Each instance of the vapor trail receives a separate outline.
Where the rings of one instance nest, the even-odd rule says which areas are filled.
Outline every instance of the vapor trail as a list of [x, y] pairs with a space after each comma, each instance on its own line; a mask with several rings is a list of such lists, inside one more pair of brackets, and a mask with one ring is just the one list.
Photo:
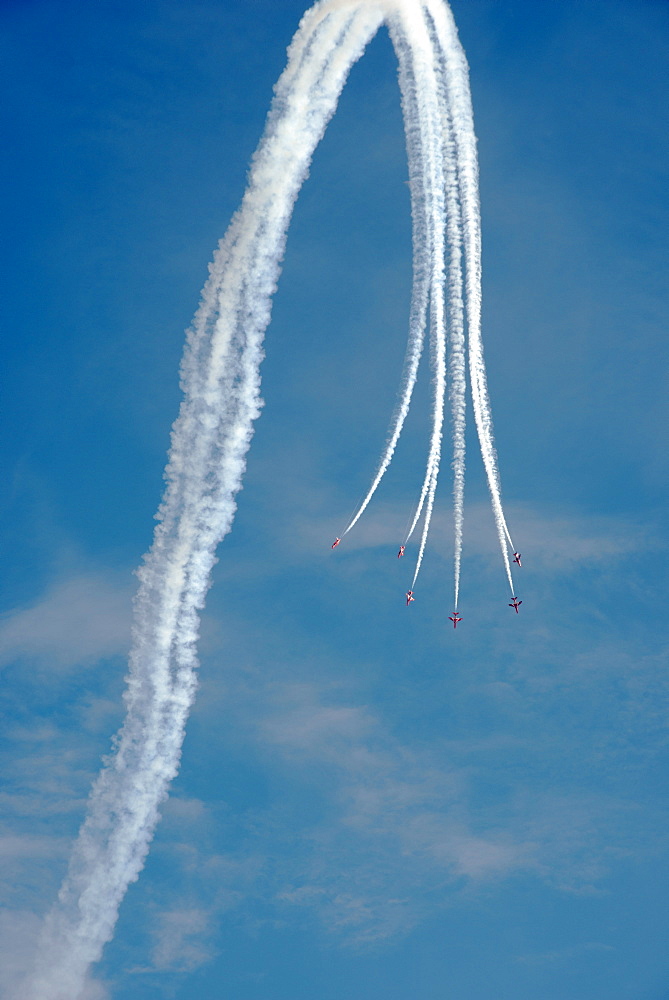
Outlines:
[[406, 127], [414, 129], [420, 134], [423, 168], [422, 176], [426, 211], [426, 250], [429, 254], [430, 332], [434, 388], [432, 429], [425, 476], [420, 498], [404, 544], [409, 540], [427, 501], [422, 539], [414, 576], [414, 584], [420, 568], [436, 491], [440, 458], [446, 384], [444, 284], [444, 234], [445, 216], [443, 159], [441, 153], [440, 125], [433, 49], [422, 9], [415, 6], [410, 10], [403, 8], [401, 17], [390, 18], [389, 27], [400, 68], [400, 85]]
[[[443, 83], [440, 60], [435, 52], [434, 35], [423, 10], [417, 10], [410, 23], [405, 16], [396, 29], [392, 20], [389, 26], [400, 66], [400, 83], [407, 126], [415, 119], [422, 133], [421, 142], [426, 168], [423, 173], [428, 227], [427, 234], [431, 261], [430, 282], [430, 325], [434, 382], [431, 441], [421, 494], [404, 543], [409, 540], [425, 507], [425, 516], [415, 571], [410, 590], [414, 587], [422, 564], [437, 488], [443, 430], [445, 391], [447, 379], [446, 362], [445, 319], [448, 312], [450, 359], [450, 394], [453, 419], [454, 451], [455, 575], [455, 608], [458, 602], [461, 555], [464, 478], [465, 383], [460, 216], [457, 179], [451, 123], [443, 108]], [[444, 277], [446, 241], [448, 245], [448, 310], [444, 300]]]
[[442, 60], [445, 85], [443, 95], [453, 121], [464, 237], [466, 267], [467, 317], [470, 374], [474, 415], [506, 572], [512, 595], [514, 590], [506, 542], [514, 549], [502, 507], [501, 489], [481, 335], [481, 229], [477, 155], [467, 61], [459, 39], [451, 10], [440, 0], [425, 0], [434, 28]]
[[[458, 609], [463, 535], [464, 491], [465, 474], [466, 380], [462, 258], [462, 232], [452, 123], [443, 99], [443, 77], [437, 76], [439, 108], [441, 123], [443, 174], [445, 199], [441, 224], [445, 229], [448, 252], [448, 378], [442, 361], [442, 377], [448, 382], [451, 405], [453, 448], [454, 580], [454, 609]], [[428, 468], [414, 516], [405, 540], [406, 544], [416, 527], [426, 500], [431, 515], [437, 483], [432, 464], [428, 461]], [[415, 586], [424, 553], [429, 527], [429, 516], [426, 516], [415, 573], [410, 588]], [[436, 398], [432, 423], [443, 422], [443, 410], [438, 414]]]
[[254, 159], [244, 200], [216, 254], [188, 340], [182, 368], [184, 400], [173, 430], [166, 489], [151, 549], [139, 572], [140, 586], [136, 601], [125, 721], [115, 741], [114, 750], [93, 787], [88, 808], [59, 897], [45, 923], [37, 968], [16, 1000], [77, 1000], [84, 989], [88, 967], [100, 958], [104, 944], [111, 939], [120, 903], [130, 882], [139, 877], [158, 818], [158, 809], [178, 768], [185, 723], [196, 689], [198, 612], [203, 606], [218, 543], [231, 527], [253, 425], [261, 407], [259, 370], [262, 346], [293, 204], [351, 67], [382, 22], [382, 9], [370, 2], [356, 5], [326, 2], [317, 5], [305, 17], [290, 48], [286, 72], [279, 81], [263, 138]]
[[444, 168], [446, 187], [446, 234], [449, 253], [448, 282], [448, 324], [449, 336], [448, 377], [452, 424], [453, 454], [454, 579], [454, 610], [458, 610], [463, 539], [466, 444], [466, 353], [464, 317], [462, 258], [462, 223], [458, 192], [457, 162], [452, 120], [449, 112], [443, 71], [438, 78], [438, 92], [441, 115]]
[[409, 540], [419, 519], [433, 482], [436, 489], [435, 467], [439, 464], [443, 414], [443, 397], [445, 382], [445, 352], [437, 343], [443, 335], [444, 310], [442, 301], [444, 256], [443, 236], [445, 221], [443, 159], [441, 153], [437, 88], [433, 49], [421, 7], [400, 1], [386, 5], [396, 13], [388, 15], [388, 26], [399, 63], [399, 77], [409, 168], [413, 225], [413, 282], [408, 341], [400, 397], [391, 425], [388, 441], [368, 491], [341, 537], [352, 529], [366, 509], [391, 461], [409, 409], [422, 350], [428, 301], [432, 302], [430, 322], [434, 377], [436, 389], [433, 410], [433, 427], [425, 477], [419, 502], [405, 542]]
[[[425, 517], [414, 581], [420, 569], [438, 482], [446, 392], [447, 336], [450, 344], [451, 406], [453, 415], [456, 528], [455, 586], [458, 599], [464, 472], [464, 362], [462, 246], [466, 265], [466, 310], [469, 335], [469, 366], [476, 420], [500, 538], [509, 537], [502, 510], [480, 334], [480, 237], [476, 156], [466, 66], [451, 16], [441, 0], [320, 0], [304, 17], [289, 48], [287, 67], [278, 82], [263, 136], [255, 154], [242, 203], [216, 253], [188, 337], [180, 374], [184, 399], [173, 429], [164, 493], [152, 546], [138, 572], [140, 584], [134, 607], [133, 640], [125, 699], [126, 718], [90, 796], [88, 807], [56, 905], [46, 918], [37, 967], [15, 1000], [78, 1000], [85, 988], [87, 972], [112, 936], [123, 895], [142, 869], [168, 787], [178, 770], [185, 724], [195, 694], [199, 613], [204, 605], [217, 545], [230, 529], [255, 421], [261, 410], [259, 365], [293, 205], [351, 68], [383, 21], [387, 21], [398, 60], [411, 183], [414, 247], [414, 281], [403, 387], [386, 448], [369, 492], [347, 530], [358, 520], [389, 464], [409, 406], [420, 357], [428, 307], [434, 390], [431, 439], [423, 488], [413, 529], [424, 507]], [[502, 547], [510, 583], [508, 555]], [[448, 247], [448, 296], [445, 289]]]
[[403, 366], [399, 399], [392, 417], [386, 445], [367, 493], [343, 532], [342, 538], [352, 529], [368, 506], [391, 462], [409, 410], [423, 348], [424, 335], [428, 300], [428, 279], [424, 237], [426, 232], [424, 193], [421, 183], [422, 179], [415, 167], [420, 168], [420, 151], [412, 149], [410, 136], [407, 131], [407, 146], [410, 169], [410, 180], [413, 226], [413, 280], [409, 322], [409, 334]]
[[[465, 462], [466, 358], [465, 318], [467, 327], [469, 368], [475, 421], [507, 578], [513, 595], [514, 591], [507, 547], [514, 548], [502, 506], [500, 481], [481, 336], [481, 245], [477, 155], [467, 65], [450, 9], [442, 0], [422, 0], [412, 5], [405, 0], [388, 3], [388, 23], [400, 66], [400, 84], [407, 136], [417, 134], [420, 141], [408, 145], [414, 217], [414, 283], [409, 337], [403, 389], [387, 444], [369, 491], [343, 533], [348, 533], [364, 512], [390, 463], [407, 414], [415, 382], [425, 323], [414, 326], [415, 305], [429, 299], [434, 388], [430, 446], [420, 497], [403, 544], [408, 543], [424, 511], [425, 515], [412, 589], [420, 571], [434, 504], [440, 463], [446, 365], [443, 342], [444, 290], [444, 231], [448, 250], [448, 380], [453, 432], [454, 562], [454, 601], [458, 608], [463, 534]], [[413, 177], [420, 178], [421, 216], [416, 226], [418, 205]], [[425, 239], [417, 251], [416, 236]], [[429, 260], [427, 273], [424, 264], [426, 254]]]

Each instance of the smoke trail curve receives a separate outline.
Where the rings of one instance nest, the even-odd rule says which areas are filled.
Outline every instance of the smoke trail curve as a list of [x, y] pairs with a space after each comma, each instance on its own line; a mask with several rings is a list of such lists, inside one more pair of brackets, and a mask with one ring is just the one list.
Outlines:
[[[399, 436], [415, 379], [428, 302], [434, 385], [433, 423], [422, 503], [427, 505], [416, 575], [420, 567], [437, 485], [446, 389], [446, 310], [456, 318], [456, 332], [450, 334], [452, 356], [461, 336], [457, 327], [460, 240], [464, 238], [471, 376], [476, 418], [498, 526], [504, 526], [480, 340], [480, 222], [478, 218], [477, 172], [466, 69], [444, 0], [321, 0], [306, 13], [289, 48], [287, 67], [278, 82], [263, 137], [255, 154], [242, 203], [216, 253], [187, 341], [180, 374], [184, 400], [173, 428], [165, 489], [152, 546], [138, 572], [140, 584], [134, 607], [133, 642], [125, 696], [126, 718], [90, 795], [88, 807], [57, 902], [46, 918], [36, 970], [15, 1000], [78, 1000], [85, 987], [87, 972], [112, 936], [123, 895], [142, 869], [168, 787], [178, 770], [185, 724], [195, 694], [199, 616], [208, 589], [217, 545], [231, 527], [255, 420], [261, 409], [259, 365], [293, 205], [309, 169], [313, 152], [333, 114], [350, 69], [385, 19], [398, 56], [410, 168], [414, 222], [414, 287], [404, 388], [390, 441]], [[460, 356], [450, 366], [455, 373], [451, 407], [462, 405]], [[455, 166], [441, 130], [444, 122], [452, 122]], [[446, 238], [449, 246], [449, 305], [444, 294], [444, 262]], [[424, 10], [428, 9], [439, 44], [435, 46]], [[446, 235], [446, 214], [453, 216]], [[386, 449], [389, 463], [395, 444]]]
[[451, 10], [440, 0], [425, 0], [432, 20], [442, 56], [445, 83], [444, 94], [454, 125], [454, 137], [456, 146], [466, 265], [467, 313], [470, 376], [475, 421], [506, 573], [512, 594], [514, 590], [507, 545], [513, 545], [502, 507], [500, 479], [493, 432], [492, 414], [488, 390], [481, 335], [481, 230], [477, 156], [468, 68]]
[[304, 19], [290, 50], [287, 73], [280, 79], [263, 138], [255, 157], [243, 203], [218, 251], [189, 337], [181, 373], [185, 398], [173, 430], [166, 488], [152, 547], [139, 571], [140, 587], [136, 600], [130, 669], [125, 699], [127, 717], [92, 791], [87, 812], [57, 902], [45, 921], [37, 968], [22, 990], [20, 1000], [76, 1000], [84, 989], [88, 966], [100, 958], [103, 946], [112, 936], [122, 896], [141, 871], [169, 783], [177, 773], [185, 724], [196, 688], [198, 612], [203, 606], [218, 543], [231, 527], [254, 422], [260, 412], [259, 379], [263, 332], [266, 328], [292, 207], [317, 144], [334, 109], [348, 72], [382, 22], [382, 13], [376, 5], [325, 4], [318, 4]]
[[435, 498], [441, 453], [446, 385], [446, 351], [444, 285], [445, 228], [446, 220], [444, 167], [434, 49], [423, 11], [415, 7], [410, 19], [405, 12], [398, 25], [392, 18], [389, 27], [400, 67], [400, 86], [406, 108], [414, 98], [415, 118], [421, 136], [425, 164], [424, 179], [426, 199], [430, 264], [430, 333], [434, 388], [431, 437], [425, 476], [419, 502], [405, 544], [412, 534], [425, 503], [426, 507], [422, 535], [411, 590], [415, 584], [421, 566]]
[[398, 61], [398, 72], [407, 154], [412, 215], [412, 236], [413, 276], [407, 347], [404, 360], [399, 399], [392, 417], [386, 445], [367, 493], [342, 533], [342, 538], [355, 526], [369, 504], [391, 462], [409, 410], [422, 354], [430, 287], [431, 231], [431, 214], [429, 206], [433, 197], [433, 181], [425, 154], [426, 145], [425, 130], [421, 128], [419, 91], [410, 56], [410, 47], [405, 43], [401, 23], [394, 30], [390, 21], [389, 27]]

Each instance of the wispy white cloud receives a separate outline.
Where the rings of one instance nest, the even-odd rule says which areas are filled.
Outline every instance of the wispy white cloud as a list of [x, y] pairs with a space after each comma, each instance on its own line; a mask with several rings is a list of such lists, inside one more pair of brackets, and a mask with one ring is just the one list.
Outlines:
[[41, 923], [40, 917], [28, 910], [4, 908], [0, 910], [0, 995], [16, 1000], [20, 1000], [18, 993], [20, 984], [33, 961]]
[[155, 971], [168, 971], [191, 972], [211, 960], [215, 954], [215, 950], [207, 939], [212, 932], [211, 916], [206, 910], [197, 908], [185, 908], [159, 913], [153, 932], [155, 942], [151, 951], [151, 961]]
[[[263, 813], [255, 808], [238, 843], [239, 858], [252, 853], [257, 866], [242, 886], [238, 881], [237, 913], [242, 919], [247, 901], [262, 898], [264, 903], [313, 919], [345, 944], [363, 947], [406, 932], [434, 911], [455, 905], [460, 897], [488, 893], [516, 876], [529, 877], [553, 891], [574, 896], [604, 893], [611, 873], [629, 851], [639, 821], [638, 806], [614, 793], [605, 794], [571, 774], [565, 758], [549, 786], [537, 787], [532, 770], [539, 760], [558, 751], [550, 734], [537, 746], [534, 729], [525, 720], [514, 733], [494, 732], [484, 739], [478, 729], [469, 740], [397, 738], [381, 715], [359, 701], [341, 682], [266, 683], [257, 678], [243, 695], [228, 688], [227, 695], [256, 737], [246, 745], [270, 782], [274, 804]], [[496, 786], [494, 809], [481, 794], [481, 782]]]
[[[539, 510], [525, 504], [510, 504], [508, 509], [518, 535], [518, 545], [522, 544], [528, 563], [544, 571], [552, 567], [560, 571], [578, 564], [590, 565], [623, 558], [636, 551], [645, 552], [658, 544], [651, 526], [620, 517], [584, 514], [577, 511]], [[473, 552], [480, 554], [488, 550], [488, 536], [492, 535], [490, 528], [486, 528], [485, 507], [476, 504], [471, 511], [467, 543]]]
[[600, 953], [604, 955], [615, 951], [614, 947], [604, 943], [593, 941], [551, 951], [531, 953], [521, 955], [516, 958], [517, 962], [528, 965], [559, 965], [567, 962], [571, 962], [590, 953]]
[[66, 847], [66, 843], [53, 837], [48, 837], [25, 835], [0, 835], [0, 866], [12, 865], [19, 859], [29, 858], [33, 863], [39, 858], [50, 858], [62, 854]]
[[[535, 568], [561, 570], [577, 564], [594, 564], [626, 557], [633, 552], [645, 552], [659, 544], [652, 527], [633, 522], [620, 517], [584, 514], [577, 511], [539, 510], [527, 504], [506, 504], [509, 521], [517, 536], [516, 541], [528, 564]], [[402, 535], [408, 512], [394, 504], [383, 502], [374, 505], [345, 540], [345, 549], [356, 550], [379, 547], [391, 548]], [[499, 561], [498, 544], [494, 521], [487, 504], [475, 503], [465, 508], [464, 535], [465, 556], [476, 555]], [[316, 516], [299, 522], [288, 531], [292, 548], [309, 550], [322, 549], [332, 530], [332, 522]], [[453, 529], [451, 513], [438, 509], [433, 516], [429, 543], [437, 554], [451, 558]]]
[[282, 748], [284, 752], [308, 753], [312, 759], [315, 752], [326, 758], [338, 757], [341, 764], [345, 761], [337, 754], [343, 742], [349, 749], [353, 743], [360, 743], [376, 725], [375, 720], [362, 706], [323, 705], [316, 700], [314, 687], [306, 684], [295, 684], [276, 689], [277, 701], [282, 710], [261, 720], [260, 728], [266, 740]]
[[[463, 886], [501, 880], [521, 870], [536, 869], [533, 844], [519, 837], [518, 830], [500, 829], [474, 822], [469, 813], [466, 768], [450, 766], [426, 749], [415, 750], [394, 738], [368, 708], [336, 701], [314, 683], [271, 688], [265, 714], [259, 725], [259, 738], [278, 764], [291, 768], [292, 778], [300, 777], [313, 804], [312, 818], [302, 817], [301, 829], [294, 831], [300, 847], [283, 866], [285, 883], [276, 890], [276, 900], [284, 905], [313, 909], [328, 928], [356, 945], [381, 940], [411, 927], [435, 902], [435, 886], [444, 890], [436, 905], [445, 905], [449, 893]], [[319, 790], [308, 791], [315, 782]]]
[[[29, 910], [3, 908], [0, 912], [0, 995], [7, 1000], [26, 1000], [23, 985], [26, 975], [33, 966], [42, 923], [41, 917]], [[80, 994], [80, 1000], [109, 1000], [110, 994], [104, 981], [87, 978]]]
[[22, 658], [49, 669], [63, 670], [91, 664], [103, 657], [127, 653], [130, 638], [131, 581], [115, 582], [100, 575], [91, 574], [78, 576], [57, 582], [45, 595], [31, 605], [13, 609], [0, 616], [0, 666]]
[[[88, 573], [61, 579], [34, 603], [5, 613], [0, 619], [0, 664], [18, 663], [19, 685], [6, 687], [2, 704], [6, 719], [2, 752], [3, 787], [0, 796], [0, 904], [6, 907], [29, 908], [39, 912], [54, 893], [63, 872], [71, 838], [83, 814], [92, 776], [108, 744], [122, 707], [108, 695], [114, 684], [120, 685], [120, 671], [107, 671], [96, 677], [96, 696], [71, 686], [71, 671], [125, 651], [129, 632], [131, 583], [112, 574]], [[67, 683], [67, 697], [45, 682], [53, 673], [58, 684]]]

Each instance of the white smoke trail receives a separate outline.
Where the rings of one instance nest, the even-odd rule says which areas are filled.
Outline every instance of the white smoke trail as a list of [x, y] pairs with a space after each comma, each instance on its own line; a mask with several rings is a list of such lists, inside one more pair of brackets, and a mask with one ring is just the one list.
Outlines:
[[[431, 309], [431, 329], [436, 390], [433, 411], [433, 428], [423, 488], [405, 544], [411, 537], [422, 512], [425, 501], [436, 488], [435, 466], [439, 464], [443, 418], [443, 394], [445, 383], [445, 351], [437, 342], [443, 334], [443, 232], [445, 222], [443, 160], [440, 149], [437, 94], [432, 43], [427, 32], [424, 15], [419, 5], [399, 1], [394, 5], [398, 12], [387, 21], [399, 64], [399, 78], [406, 137], [412, 199], [414, 273], [408, 342], [400, 399], [393, 418], [387, 444], [367, 493], [344, 531], [342, 537], [352, 529], [366, 509], [391, 461], [409, 409], [422, 349], [428, 293], [433, 301]], [[429, 515], [426, 522], [429, 531]]]
[[481, 336], [481, 232], [478, 175], [478, 163], [467, 61], [459, 39], [451, 10], [440, 0], [425, 0], [443, 56], [444, 94], [453, 121], [464, 237], [466, 266], [467, 316], [469, 347], [469, 364], [474, 414], [504, 563], [512, 595], [514, 590], [506, 542], [514, 549], [501, 503], [501, 490]]
[[[443, 194], [444, 182], [441, 158], [437, 149], [439, 133], [433, 57], [422, 10], [416, 6], [409, 17], [405, 10], [402, 17], [390, 20], [389, 27], [400, 68], [399, 80], [406, 126], [419, 136], [422, 164], [422, 181], [425, 207], [425, 250], [428, 260], [426, 269], [430, 295], [430, 329], [432, 345], [432, 361], [435, 383], [435, 401], [433, 405], [433, 425], [425, 477], [420, 497], [413, 520], [405, 539], [405, 543], [409, 540], [420, 516], [434, 476], [434, 467], [439, 458], [443, 415], [443, 394], [445, 386], [445, 344], [443, 334], [443, 283], [444, 249], [443, 235], [444, 223]], [[440, 393], [442, 404], [440, 421], [439, 416], [439, 401]]]
[[[425, 321], [428, 299], [428, 283], [425, 275], [420, 272], [422, 261], [415, 261], [409, 324], [409, 334], [401, 381], [400, 397], [392, 417], [385, 450], [380, 460], [369, 489], [346, 527], [342, 532], [342, 538], [355, 526], [369, 504], [391, 462], [409, 410], [423, 348]], [[418, 226], [414, 225], [413, 247], [423, 245], [417, 240]], [[417, 217], [415, 209], [412, 214]]]
[[[453, 435], [454, 507], [454, 607], [458, 607], [462, 547], [465, 465], [465, 442], [466, 384], [462, 258], [462, 239], [458, 184], [452, 123], [444, 95], [443, 69], [439, 59], [435, 83], [440, 117], [440, 126], [435, 134], [441, 134], [441, 158], [445, 201], [435, 206], [439, 219], [437, 232], [445, 228], [449, 254], [448, 277], [448, 320], [449, 340], [448, 378], [451, 403]], [[429, 461], [419, 501], [405, 540], [405, 545], [415, 529], [427, 499], [428, 510], [422, 534], [420, 549], [411, 589], [415, 586], [425, 547], [437, 483], [434, 464]], [[435, 410], [433, 414], [433, 431], [442, 425], [435, 398]]]
[[391, 462], [409, 410], [423, 347], [430, 282], [430, 201], [432, 197], [431, 177], [425, 155], [426, 146], [424, 129], [420, 128], [420, 94], [410, 58], [405, 55], [406, 44], [401, 42], [402, 35], [398, 34], [394, 42], [399, 64], [399, 78], [407, 153], [412, 212], [413, 279], [408, 338], [399, 397], [391, 422], [386, 445], [367, 493], [342, 533], [343, 538], [355, 525], [369, 504]]
[[[415, 128], [421, 137], [417, 147], [423, 171], [413, 171], [422, 181], [424, 212], [424, 232], [431, 262], [429, 289], [431, 305], [431, 332], [435, 387], [431, 441], [421, 493], [404, 544], [410, 539], [425, 508], [425, 517], [412, 589], [420, 571], [434, 503], [441, 450], [444, 372], [439, 327], [434, 325], [434, 299], [443, 296], [443, 248], [439, 244], [445, 226], [449, 252], [449, 345], [448, 378], [453, 428], [454, 564], [455, 609], [458, 607], [463, 531], [465, 463], [466, 366], [461, 260], [463, 243], [466, 263], [467, 325], [469, 336], [469, 364], [474, 415], [509, 587], [514, 591], [507, 546], [515, 550], [502, 507], [500, 482], [481, 337], [481, 246], [477, 156], [467, 65], [450, 9], [440, 0], [428, 0], [409, 9], [408, 3], [396, 0], [396, 31], [393, 35], [393, 17], [388, 19], [400, 66], [400, 80], [407, 133]], [[411, 324], [404, 387], [390, 437], [370, 489], [343, 534], [351, 530], [368, 505], [391, 460], [407, 414], [415, 381], [422, 338]], [[414, 282], [413, 302], [424, 301], [425, 287]], [[422, 5], [426, 10], [430, 44], [425, 43]], [[435, 158], [434, 139], [441, 132], [441, 148]], [[435, 100], [440, 113], [440, 129], [435, 125]], [[441, 186], [430, 164], [435, 163], [441, 172]], [[445, 193], [445, 205], [438, 200], [442, 189]], [[443, 305], [440, 301], [436, 312], [443, 317]], [[420, 75], [420, 87], [415, 84], [416, 72]], [[408, 143], [409, 160], [412, 164], [412, 150]]]
[[[432, 418], [433, 425], [425, 476], [419, 500], [403, 544], [409, 541], [427, 502], [425, 518], [412, 587], [415, 583], [421, 566], [435, 499], [441, 450], [446, 372], [443, 287], [444, 255], [444, 229], [448, 227], [449, 259], [449, 322], [451, 353], [451, 396], [454, 436], [455, 598], [457, 609], [461, 557], [465, 451], [464, 443], [465, 387], [460, 218], [457, 178], [449, 116], [444, 113], [443, 84], [436, 71], [433, 40], [429, 35], [423, 11], [414, 7], [410, 19], [405, 8], [396, 23], [390, 18], [389, 26], [400, 67], [400, 85], [407, 135], [418, 134], [419, 142], [413, 146], [407, 143], [410, 169], [416, 159], [422, 168], [410, 171], [421, 179], [424, 209], [423, 228], [424, 241], [420, 249], [422, 263], [426, 254], [429, 258], [429, 273], [424, 265], [421, 274], [429, 279], [432, 351], [435, 387]], [[409, 405], [417, 364], [412, 371], [412, 382], [401, 402], [401, 415], [368, 493], [346, 530], [350, 530], [364, 511], [391, 459]], [[427, 289], [424, 283], [418, 289], [414, 283], [414, 300], [425, 297]], [[414, 261], [418, 251], [414, 242]]]
[[82, 994], [89, 965], [99, 959], [104, 945], [112, 936], [119, 906], [129, 883], [139, 876], [158, 818], [158, 809], [177, 770], [186, 718], [194, 695], [198, 612], [203, 605], [217, 544], [230, 528], [254, 421], [260, 411], [259, 378], [262, 344], [293, 203], [307, 172], [313, 151], [335, 107], [349, 70], [383, 20], [380, 7], [369, 3], [354, 5], [320, 3], [305, 18], [290, 49], [288, 69], [277, 85], [273, 108], [251, 170], [249, 185], [240, 209], [218, 251], [189, 338], [181, 373], [185, 398], [173, 431], [166, 490], [153, 545], [141, 569], [126, 701], [127, 715], [111, 756], [96, 782], [58, 901], [46, 920], [37, 969], [21, 991], [20, 1000], [76, 1000]]
[[[416, 122], [421, 135], [424, 161], [424, 179], [430, 258], [430, 330], [434, 376], [434, 394], [432, 430], [425, 477], [418, 506], [405, 543], [411, 535], [426, 503], [422, 536], [411, 589], [415, 584], [421, 566], [434, 504], [440, 461], [446, 385], [446, 352], [444, 282], [445, 227], [446, 221], [444, 164], [434, 48], [422, 9], [414, 7], [410, 17], [404, 9], [401, 18], [389, 20], [389, 27], [400, 65], [400, 84], [403, 94], [408, 81], [415, 82], [411, 95], [415, 94], [415, 108]], [[403, 102], [405, 107], [411, 107], [408, 96]]]
[[453, 487], [454, 548], [454, 610], [458, 610], [463, 540], [465, 469], [466, 451], [466, 348], [465, 339], [462, 261], [462, 224], [459, 197], [456, 153], [452, 119], [449, 113], [443, 70], [438, 77], [438, 93], [442, 118], [443, 157], [446, 186], [446, 234], [449, 252], [448, 283], [448, 326], [449, 334], [448, 379], [452, 421], [453, 451], [452, 467], [454, 476]]
[[[92, 791], [87, 811], [57, 903], [46, 919], [37, 968], [15, 1000], [79, 1000], [88, 970], [111, 938], [123, 895], [142, 869], [167, 790], [178, 769], [185, 724], [196, 689], [198, 611], [203, 607], [218, 544], [230, 529], [255, 421], [261, 409], [259, 365], [292, 209], [316, 147], [334, 110], [350, 69], [385, 18], [398, 55], [410, 164], [414, 226], [414, 287], [404, 388], [377, 483], [388, 465], [408, 407], [419, 358], [428, 299], [435, 394], [431, 440], [424, 488], [425, 520], [416, 574], [420, 568], [437, 486], [446, 388], [446, 348], [444, 274], [446, 218], [449, 214], [449, 304], [453, 382], [451, 398], [456, 424], [464, 397], [459, 319], [461, 294], [459, 198], [465, 235], [470, 356], [475, 411], [498, 524], [503, 522], [480, 342], [480, 256], [476, 167], [466, 75], [452, 20], [440, 0], [321, 0], [304, 17], [288, 52], [288, 65], [278, 83], [263, 137], [254, 158], [244, 199], [216, 253], [188, 339], [181, 370], [184, 399], [173, 432], [164, 493], [152, 547], [139, 571], [124, 723]], [[458, 424], [454, 460], [456, 505], [465, 455], [458, 452]], [[443, 123], [453, 122], [456, 165], [442, 133]], [[442, 54], [437, 53], [423, 7], [429, 10]]]

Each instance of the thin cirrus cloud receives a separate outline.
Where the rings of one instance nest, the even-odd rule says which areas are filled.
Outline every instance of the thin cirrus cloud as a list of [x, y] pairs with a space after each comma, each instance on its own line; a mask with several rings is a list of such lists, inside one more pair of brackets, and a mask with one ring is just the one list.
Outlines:
[[[254, 877], [246, 882], [234, 905], [241, 915], [255, 898], [273, 910], [307, 914], [346, 946], [360, 947], [404, 934], [427, 917], [463, 897], [488, 891], [523, 876], [569, 897], [601, 894], [620, 850], [638, 836], [638, 809], [617, 794], [605, 794], [588, 783], [558, 782], [550, 790], [536, 785], [529, 762], [555, 753], [551, 741], [537, 743], [527, 724], [512, 744], [455, 746], [397, 737], [381, 715], [327, 683], [259, 683], [245, 690], [228, 688], [227, 699], [244, 722], [244, 758], [248, 766], [259, 765], [272, 791], [269, 805], [248, 815], [235, 849], [237, 864], [245, 856], [262, 859]], [[478, 783], [487, 761], [501, 758], [495, 774], [501, 802], [492, 814], [484, 811]]]
[[192, 971], [209, 961], [213, 956], [212, 947], [205, 942], [205, 936], [211, 932], [210, 916], [206, 910], [194, 907], [161, 912], [155, 931], [155, 942], [151, 954], [153, 966], [156, 970]]
[[129, 644], [131, 587], [98, 574], [82, 574], [55, 583], [44, 596], [30, 605], [13, 609], [4, 614], [0, 620], [0, 667], [17, 660], [29, 660], [49, 668], [64, 670], [89, 665], [104, 657], [126, 654]]
[[274, 884], [274, 900], [280, 905], [313, 909], [329, 930], [341, 935], [354, 945], [406, 932], [435, 904], [429, 900], [435, 885], [458, 887], [499, 881], [518, 871], [537, 868], [533, 846], [515, 831], [473, 822], [469, 812], [466, 768], [450, 765], [436, 755], [404, 745], [388, 732], [382, 721], [362, 706], [335, 704], [316, 684], [274, 686], [264, 692], [268, 702], [257, 724], [258, 752], [271, 755], [274, 770], [301, 783], [311, 806], [308, 815], [272, 820], [272, 826], [293, 824], [300, 850], [284, 853], [280, 878]]
[[[621, 517], [590, 514], [576, 510], [546, 509], [539, 510], [526, 503], [507, 503], [510, 519], [522, 526], [515, 541], [524, 557], [524, 567], [563, 571], [570, 566], [599, 564], [623, 558], [634, 552], [644, 552], [657, 547], [657, 532], [650, 523], [644, 525]], [[367, 511], [364, 518], [346, 538], [336, 556], [341, 559], [345, 552], [384, 547], [395, 553], [410, 509], [397, 503], [380, 501]], [[276, 533], [285, 539], [289, 557], [297, 558], [302, 551], [311, 557], [314, 551], [328, 549], [338, 527], [332, 517], [324, 518], [322, 512], [328, 501], [321, 499], [318, 510], [306, 517], [294, 515], [294, 506], [287, 506], [286, 521]], [[473, 503], [465, 508], [464, 526], [467, 554], [491, 558], [494, 554], [495, 526], [487, 503]], [[451, 552], [452, 544], [452, 517], [449, 511], [435, 510], [429, 543], [433, 552], [444, 555]], [[337, 504], [331, 500], [330, 507], [336, 510]]]

